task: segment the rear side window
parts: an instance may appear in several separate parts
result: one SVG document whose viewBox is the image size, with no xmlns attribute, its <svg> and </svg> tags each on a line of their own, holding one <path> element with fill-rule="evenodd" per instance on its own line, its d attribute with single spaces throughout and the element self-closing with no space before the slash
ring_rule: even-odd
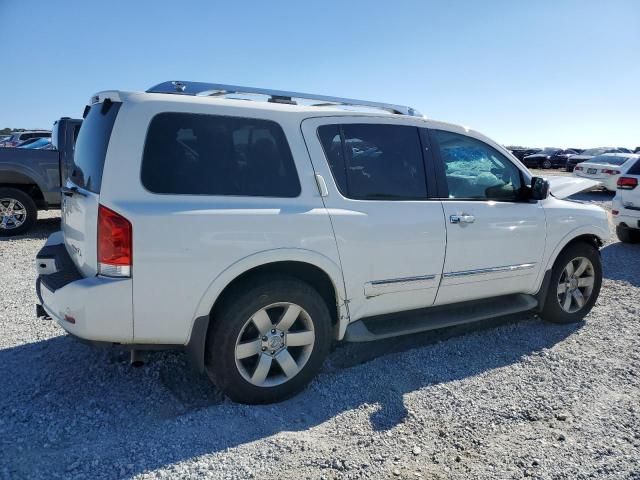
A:
<svg viewBox="0 0 640 480">
<path fill-rule="evenodd" d="M 144 186 L 153 193 L 280 197 L 296 197 L 301 193 L 300 184 L 291 152 L 282 129 L 277 123 L 267 120 L 222 116 L 181 113 L 162 113 L 155 116 L 150 123 L 143 154 L 141 178 Z"/>
<path fill-rule="evenodd" d="M 337 185 L 342 194 L 349 198 L 365 200 L 400 200 L 423 199 L 427 196 L 425 172 L 418 129 L 410 126 L 375 124 L 343 124 L 319 126 L 318 134 Z"/>
<path fill-rule="evenodd" d="M 78 186 L 94 193 L 100 193 L 101 184 L 106 154 L 114 123 L 121 104 L 120 102 L 113 102 L 106 100 L 102 103 L 96 103 L 91 106 L 80 130 L 75 147 L 74 165 L 69 179 Z"/>
<path fill-rule="evenodd" d="M 638 160 L 635 161 L 635 162 L 626 173 L 632 175 L 640 175 L 640 159 Z"/>
</svg>

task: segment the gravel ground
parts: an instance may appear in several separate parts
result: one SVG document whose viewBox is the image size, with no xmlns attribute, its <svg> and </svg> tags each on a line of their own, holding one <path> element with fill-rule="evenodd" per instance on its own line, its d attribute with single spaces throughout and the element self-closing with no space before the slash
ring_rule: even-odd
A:
<svg viewBox="0 0 640 480">
<path fill-rule="evenodd" d="M 605 279 L 600 298 L 585 323 L 567 326 L 549 325 L 527 314 L 369 344 L 342 344 L 331 354 L 321 374 L 304 393 L 284 403 L 268 406 L 243 406 L 226 401 L 205 379 L 190 372 L 181 352 L 152 353 L 145 368 L 132 368 L 122 353 L 89 347 L 70 339 L 55 323 L 35 319 L 33 258 L 47 236 L 60 227 L 54 211 L 29 235 L 0 242 L 0 478 L 270 478 L 291 479 L 314 478 L 593 478 L 640 478 L 640 246 L 621 245 L 612 237 L 602 251 Z M 596 191 L 579 197 L 609 207 L 611 194 Z"/>
</svg>

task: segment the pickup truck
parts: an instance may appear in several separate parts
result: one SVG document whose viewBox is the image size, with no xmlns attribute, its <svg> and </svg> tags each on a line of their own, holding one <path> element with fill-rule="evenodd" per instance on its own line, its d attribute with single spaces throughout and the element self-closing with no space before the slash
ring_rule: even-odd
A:
<svg viewBox="0 0 640 480">
<path fill-rule="evenodd" d="M 32 228 L 37 219 L 37 211 L 60 207 L 61 201 L 60 187 L 72 167 L 74 147 L 82 120 L 63 117 L 54 123 L 52 134 L 52 144 L 56 148 L 49 150 L 11 148 L 0 148 L 0 237 L 22 234 Z"/>
</svg>

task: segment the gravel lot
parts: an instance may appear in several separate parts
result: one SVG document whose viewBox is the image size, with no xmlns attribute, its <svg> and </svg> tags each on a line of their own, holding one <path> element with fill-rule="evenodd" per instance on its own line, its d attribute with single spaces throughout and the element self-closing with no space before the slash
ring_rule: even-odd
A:
<svg viewBox="0 0 640 480">
<path fill-rule="evenodd" d="M 33 258 L 47 236 L 60 227 L 56 212 L 50 212 L 30 235 L 0 242 L 0 478 L 274 478 L 525 478 L 640 478 L 640 246 L 621 245 L 612 237 L 602 251 L 605 279 L 599 301 L 585 323 L 568 326 L 551 325 L 524 315 L 369 344 L 342 344 L 331 354 L 320 377 L 302 394 L 284 403 L 261 407 L 236 405 L 224 399 L 206 379 L 192 373 L 180 352 L 152 353 L 145 368 L 131 368 L 125 354 L 86 346 L 68 338 L 56 324 L 36 319 Z M 611 194 L 595 191 L 578 197 L 609 207 Z"/>
</svg>

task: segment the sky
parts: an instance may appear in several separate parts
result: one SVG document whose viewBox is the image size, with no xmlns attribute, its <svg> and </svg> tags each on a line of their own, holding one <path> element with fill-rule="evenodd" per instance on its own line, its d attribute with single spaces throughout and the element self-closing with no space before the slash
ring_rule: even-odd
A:
<svg viewBox="0 0 640 480">
<path fill-rule="evenodd" d="M 160 1 L 0 0 L 0 113 L 0 128 L 48 128 L 60 116 L 79 117 L 93 92 L 109 89 L 142 91 L 165 80 L 191 80 L 298 91 L 410 105 L 431 118 L 472 127 L 500 143 L 543 147 L 640 146 L 640 0 L 506 0 L 284 1 Z"/>
</svg>

